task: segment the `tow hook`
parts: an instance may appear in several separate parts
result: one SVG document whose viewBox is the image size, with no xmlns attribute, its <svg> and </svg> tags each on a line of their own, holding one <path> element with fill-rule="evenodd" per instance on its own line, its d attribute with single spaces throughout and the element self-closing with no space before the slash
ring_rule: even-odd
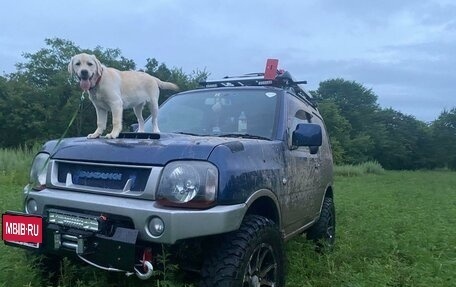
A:
<svg viewBox="0 0 456 287">
<path fill-rule="evenodd" d="M 144 273 L 140 271 L 135 267 L 134 268 L 136 274 L 139 279 L 146 280 L 150 278 L 152 276 L 153 272 L 153 266 L 151 262 L 147 261 L 143 261 L 142 263 L 143 265 L 143 269 L 145 269 L 145 273 Z"/>
<path fill-rule="evenodd" d="M 143 259 L 139 261 L 142 263 L 142 271 L 139 271 L 135 266 L 134 269 L 136 274 L 139 279 L 146 280 L 150 278 L 152 276 L 153 272 L 153 266 L 151 262 L 152 260 L 152 249 L 150 248 L 145 248 L 143 251 L 142 258 Z"/>
</svg>

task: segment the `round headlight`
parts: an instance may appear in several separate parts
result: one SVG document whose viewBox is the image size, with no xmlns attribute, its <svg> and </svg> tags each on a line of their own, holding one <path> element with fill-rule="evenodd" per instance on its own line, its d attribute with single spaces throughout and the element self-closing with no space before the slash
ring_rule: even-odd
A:
<svg viewBox="0 0 456 287">
<path fill-rule="evenodd" d="M 208 162 L 200 161 L 176 161 L 168 164 L 164 167 L 157 190 L 156 199 L 161 205 L 197 208 L 207 208 L 215 203 L 218 184 L 218 170 L 214 165 Z"/>
<path fill-rule="evenodd" d="M 168 179 L 168 183 L 171 189 L 171 194 L 175 202 L 181 202 L 185 203 L 193 199 L 197 194 L 199 190 L 200 186 L 200 178 L 198 173 L 192 166 L 188 165 L 179 165 L 174 168 L 170 173 Z"/>
<path fill-rule="evenodd" d="M 40 190 L 44 189 L 46 182 L 47 167 L 49 162 L 49 154 L 45 153 L 40 153 L 38 154 L 37 154 L 33 161 L 33 162 L 30 173 L 30 179 L 31 187 L 35 190 Z"/>
</svg>

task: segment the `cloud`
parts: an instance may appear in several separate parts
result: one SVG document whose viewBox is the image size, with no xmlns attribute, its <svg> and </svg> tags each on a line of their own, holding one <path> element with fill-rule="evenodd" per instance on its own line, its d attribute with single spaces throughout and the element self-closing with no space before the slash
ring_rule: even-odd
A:
<svg viewBox="0 0 456 287">
<path fill-rule="evenodd" d="M 334 1 L 239 1 L 203 0 L 193 1 L 139 0 L 135 2 L 103 0 L 72 3 L 54 0 L 33 1 L 17 0 L 4 2 L 0 15 L 2 29 L 0 59 L 0 71 L 13 72 L 15 63 L 22 61 L 21 54 L 25 52 L 34 52 L 44 47 L 44 39 L 58 37 L 70 40 L 83 48 L 120 48 L 125 57 L 133 59 L 139 68 L 144 66 L 147 58 L 154 58 L 172 67 L 180 67 L 188 73 L 196 69 L 208 69 L 212 78 L 263 71 L 266 58 L 278 58 L 280 67 L 290 70 L 298 79 L 309 80 L 308 89 L 317 89 L 319 82 L 338 77 L 356 81 L 372 89 L 379 97 L 379 103 L 383 106 L 396 108 L 414 115 L 419 119 L 429 121 L 435 119 L 443 108 L 456 106 L 453 86 L 455 81 L 456 15 L 456 6 L 453 0 L 403 1 L 387 0 L 379 2 L 352 0 Z"/>
</svg>

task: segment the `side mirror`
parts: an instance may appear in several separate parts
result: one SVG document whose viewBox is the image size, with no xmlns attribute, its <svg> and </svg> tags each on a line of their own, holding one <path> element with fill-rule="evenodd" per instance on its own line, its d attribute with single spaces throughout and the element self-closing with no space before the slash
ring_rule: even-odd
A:
<svg viewBox="0 0 456 287">
<path fill-rule="evenodd" d="M 297 146 L 306 146 L 310 147 L 310 150 L 312 154 L 316 153 L 318 151 L 318 147 L 322 145 L 322 130 L 320 125 L 316 124 L 298 124 L 295 131 L 293 131 L 292 138 L 292 145 Z"/>
</svg>

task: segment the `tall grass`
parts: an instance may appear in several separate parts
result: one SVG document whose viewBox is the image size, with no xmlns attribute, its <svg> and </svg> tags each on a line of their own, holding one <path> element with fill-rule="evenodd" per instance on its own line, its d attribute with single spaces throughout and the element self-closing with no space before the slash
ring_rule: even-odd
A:
<svg viewBox="0 0 456 287">
<path fill-rule="evenodd" d="M 385 171 L 381 165 L 381 164 L 376 161 L 370 161 L 355 165 L 343 165 L 335 166 L 334 171 L 336 175 L 341 176 L 345 176 L 349 177 L 354 176 L 359 176 L 367 174 L 384 174 Z"/>
<path fill-rule="evenodd" d="M 26 148 L 8 149 L 0 148 L 0 174 L 4 175 L 8 174 L 10 180 L 17 183 L 25 184 L 28 179 L 28 174 L 34 156 L 39 149 L 41 147 L 37 145 L 31 148 Z"/>
</svg>

